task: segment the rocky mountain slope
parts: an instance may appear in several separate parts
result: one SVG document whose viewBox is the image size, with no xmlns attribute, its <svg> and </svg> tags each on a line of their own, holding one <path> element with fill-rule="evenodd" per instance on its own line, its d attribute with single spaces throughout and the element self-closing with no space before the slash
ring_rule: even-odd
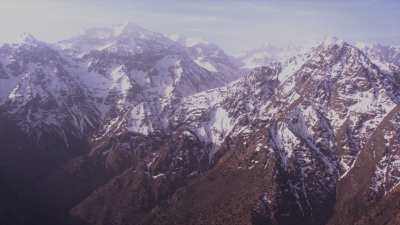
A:
<svg viewBox="0 0 400 225">
<path fill-rule="evenodd" d="M 370 47 L 356 46 L 334 38 L 328 39 L 306 51 L 257 63 L 267 65 L 241 71 L 238 63 L 215 45 L 206 43 L 189 43 L 184 39 L 172 39 L 130 23 L 118 27 L 93 29 L 74 38 L 50 45 L 28 37 L 19 44 L 6 45 L 0 48 L 0 143 L 5 146 L 0 155 L 2 161 L 0 178 L 3 186 L 0 193 L 7 201 L 0 205 L 0 219 L 6 224 L 70 224 L 120 225 L 157 224 L 261 224 L 305 224 L 309 225 L 342 224 L 396 224 L 399 220 L 398 204 L 400 177 L 398 138 L 400 116 L 399 109 L 398 51 L 394 48 L 379 46 Z"/>
</svg>

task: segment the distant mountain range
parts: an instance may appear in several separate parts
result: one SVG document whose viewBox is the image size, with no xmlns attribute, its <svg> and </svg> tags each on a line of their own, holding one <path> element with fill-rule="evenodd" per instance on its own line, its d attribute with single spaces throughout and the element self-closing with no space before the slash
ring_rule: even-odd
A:
<svg viewBox="0 0 400 225">
<path fill-rule="evenodd" d="M 309 47 L 293 46 L 285 48 L 268 45 L 236 57 L 230 56 L 215 44 L 177 36 L 169 36 L 147 30 L 135 24 L 129 23 L 113 27 L 90 29 L 76 37 L 53 44 L 45 43 L 27 34 L 17 43 L 0 46 L 0 196 L 0 225 L 66 224 L 99 225 L 225 225 L 229 224 L 246 225 L 400 225 L 400 47 L 377 44 L 351 43 L 332 37 Z"/>
</svg>

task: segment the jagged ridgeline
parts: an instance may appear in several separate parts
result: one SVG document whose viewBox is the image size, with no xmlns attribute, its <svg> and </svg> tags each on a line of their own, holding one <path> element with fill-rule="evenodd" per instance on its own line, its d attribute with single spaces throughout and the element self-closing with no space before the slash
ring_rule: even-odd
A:
<svg viewBox="0 0 400 225">
<path fill-rule="evenodd" d="M 381 45 L 351 44 L 333 37 L 309 47 L 294 46 L 279 48 L 269 45 L 249 52 L 237 58 L 231 57 L 214 44 L 181 37 L 169 37 L 129 23 L 122 26 L 91 29 L 76 37 L 53 44 L 44 43 L 27 34 L 21 42 L 0 46 L 0 224 L 9 225 L 46 224 L 119 225 L 198 225 L 202 224 L 275 225 L 364 225 L 399 224 L 400 172 L 400 119 L 399 104 L 400 48 Z"/>
</svg>

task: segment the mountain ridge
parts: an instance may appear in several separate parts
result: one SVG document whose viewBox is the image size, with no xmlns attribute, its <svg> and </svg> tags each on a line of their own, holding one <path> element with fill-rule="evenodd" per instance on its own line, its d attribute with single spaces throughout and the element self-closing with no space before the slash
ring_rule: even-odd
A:
<svg viewBox="0 0 400 225">
<path fill-rule="evenodd" d="M 97 28 L 82 35 L 52 46 L 30 38 L 18 45 L 5 45 L 0 48 L 0 84 L 3 88 L 0 97 L 0 120 L 5 124 L 0 131 L 0 143 L 7 147 L 0 155 L 2 160 L 9 161 L 9 172 L 3 172 L 7 177 L 29 183 L 27 188 L 22 185 L 17 188 L 31 194 L 15 202 L 16 206 L 32 199 L 49 208 L 55 208 L 58 215 L 53 221 L 68 223 L 71 219 L 97 225 L 160 224 L 296 224 L 302 220 L 306 224 L 364 224 L 371 219 L 365 212 L 374 213 L 386 207 L 392 207 L 393 215 L 389 221 L 395 224 L 397 212 L 385 198 L 398 198 L 399 151 L 396 136 L 400 131 L 397 48 L 378 46 L 360 49 L 344 41 L 334 38 L 328 39 L 306 51 L 282 57 L 278 54 L 263 61 L 261 67 L 241 69 L 240 63 L 213 44 L 203 43 L 188 46 L 133 24 L 128 24 L 117 28 Z M 43 168 L 29 171 L 25 167 L 35 167 L 38 162 Z M 43 220 L 46 216 L 38 212 L 38 218 Z M 27 159 L 25 165 L 18 162 Z"/>
</svg>

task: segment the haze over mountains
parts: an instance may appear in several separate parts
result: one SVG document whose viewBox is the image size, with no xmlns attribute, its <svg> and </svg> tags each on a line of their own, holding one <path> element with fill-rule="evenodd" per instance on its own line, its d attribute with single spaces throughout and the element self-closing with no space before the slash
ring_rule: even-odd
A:
<svg viewBox="0 0 400 225">
<path fill-rule="evenodd" d="M 268 45 L 236 57 L 231 56 L 212 43 L 152 32 L 131 22 L 120 26 L 91 29 L 73 38 L 53 44 L 45 43 L 27 34 L 19 43 L 3 45 L 0 49 L 0 195 L 0 225 L 50 224 L 124 225 L 177 224 L 299 225 L 363 225 L 400 224 L 400 171 L 400 92 L 400 47 L 379 44 L 351 43 L 332 37 L 310 46 L 290 46 L 285 48 Z"/>
</svg>

